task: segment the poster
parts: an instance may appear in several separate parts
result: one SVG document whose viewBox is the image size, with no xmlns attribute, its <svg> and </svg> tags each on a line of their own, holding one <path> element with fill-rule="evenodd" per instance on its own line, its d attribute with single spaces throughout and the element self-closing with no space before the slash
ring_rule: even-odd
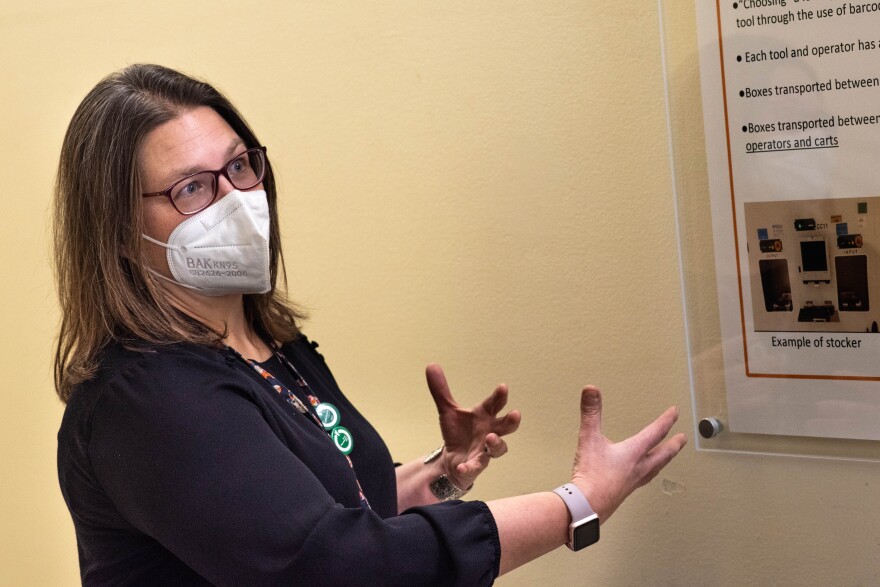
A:
<svg viewBox="0 0 880 587">
<path fill-rule="evenodd" d="M 702 93 L 729 424 L 733 432 L 880 440 L 880 2 L 823 0 L 696 0 Z"/>
</svg>

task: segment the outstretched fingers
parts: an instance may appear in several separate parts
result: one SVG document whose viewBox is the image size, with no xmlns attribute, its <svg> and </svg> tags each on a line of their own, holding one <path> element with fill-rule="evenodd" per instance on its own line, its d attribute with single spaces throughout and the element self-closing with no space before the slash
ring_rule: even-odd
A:
<svg viewBox="0 0 880 587">
<path fill-rule="evenodd" d="M 488 466 L 490 459 L 500 458 L 508 452 L 508 445 L 498 434 L 490 433 L 485 436 L 485 441 L 482 448 L 478 452 L 473 454 L 465 461 L 456 465 L 456 472 L 460 475 L 477 475 Z"/>
<path fill-rule="evenodd" d="M 497 435 L 502 436 L 510 434 L 514 432 L 519 428 L 521 421 L 521 412 L 518 410 L 513 410 L 501 418 L 497 418 L 493 423 L 492 429 Z"/>
<path fill-rule="evenodd" d="M 491 433 L 486 436 L 484 453 L 490 458 L 499 458 L 508 452 L 508 448 L 507 443 L 497 434 Z"/>
<path fill-rule="evenodd" d="M 453 398 L 449 386 L 442 368 L 437 363 L 431 363 L 426 368 L 426 378 L 429 389 L 439 413 L 442 413 L 447 410 L 458 408 L 458 405 Z"/>
<path fill-rule="evenodd" d="M 494 415 L 500 412 L 508 402 L 509 391 L 506 384 L 499 384 L 494 390 L 479 406 L 488 413 Z"/>
<path fill-rule="evenodd" d="M 664 440 L 678 419 L 679 412 L 677 407 L 670 407 L 649 425 L 630 439 L 633 449 L 640 457 L 640 478 L 637 484 L 644 485 L 651 481 L 681 450 L 687 442 L 687 437 L 682 433 L 677 434 L 671 438 Z"/>
<path fill-rule="evenodd" d="M 679 414 L 679 409 L 674 406 L 669 408 L 655 420 L 630 439 L 630 440 L 637 448 L 635 449 L 643 454 L 648 453 L 663 441 L 677 421 Z"/>
<path fill-rule="evenodd" d="M 645 470 L 642 482 L 643 485 L 649 482 L 680 452 L 687 442 L 687 437 L 684 433 L 679 433 L 657 446 L 647 453 L 644 463 Z"/>
</svg>

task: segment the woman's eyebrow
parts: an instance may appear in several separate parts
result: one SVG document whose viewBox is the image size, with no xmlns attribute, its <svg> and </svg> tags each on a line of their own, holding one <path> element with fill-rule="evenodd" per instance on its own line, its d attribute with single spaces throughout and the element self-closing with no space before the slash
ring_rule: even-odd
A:
<svg viewBox="0 0 880 587">
<path fill-rule="evenodd" d="M 240 148 L 245 146 L 244 142 L 240 137 L 236 137 L 232 142 L 227 150 L 226 155 L 227 160 L 231 158 L 236 152 Z"/>
<path fill-rule="evenodd" d="M 205 171 L 205 168 L 200 166 L 192 166 L 190 167 L 176 170 L 168 175 L 166 183 L 170 185 L 183 178 Z M 245 146 L 244 141 L 240 138 L 236 137 L 227 149 L 224 156 L 227 161 L 241 148 Z"/>
</svg>

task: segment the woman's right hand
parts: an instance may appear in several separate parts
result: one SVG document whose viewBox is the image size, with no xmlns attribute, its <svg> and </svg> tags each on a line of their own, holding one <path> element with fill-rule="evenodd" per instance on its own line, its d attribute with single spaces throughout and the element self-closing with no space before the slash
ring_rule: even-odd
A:
<svg viewBox="0 0 880 587">
<path fill-rule="evenodd" d="M 591 385 L 583 389 L 581 399 L 581 422 L 572 480 L 587 498 L 601 522 L 605 521 L 635 489 L 649 482 L 682 449 L 687 439 L 683 433 L 663 441 L 678 418 L 678 408 L 671 408 L 636 435 L 619 443 L 613 443 L 603 436 L 601 429 L 602 404 L 600 391 Z M 565 543 L 568 537 L 569 511 L 556 494 L 547 491 L 487 502 L 496 521 L 501 545 L 500 570 L 502 574 L 543 555 Z"/>
<path fill-rule="evenodd" d="M 581 399 L 581 421 L 577 449 L 574 462 L 572 481 L 587 497 L 593 509 L 599 516 L 600 522 L 605 522 L 632 491 L 650 482 L 665 465 L 673 459 L 687 442 L 686 436 L 680 433 L 664 441 L 679 415 L 677 407 L 670 407 L 657 419 L 634 436 L 617 443 L 610 442 L 601 432 L 602 403 L 601 394 L 596 387 L 588 385 L 583 389 Z"/>
</svg>

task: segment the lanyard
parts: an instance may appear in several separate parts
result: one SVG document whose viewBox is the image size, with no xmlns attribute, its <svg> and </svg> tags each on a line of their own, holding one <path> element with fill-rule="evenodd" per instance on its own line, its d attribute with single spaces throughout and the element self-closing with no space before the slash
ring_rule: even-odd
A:
<svg viewBox="0 0 880 587">
<path fill-rule="evenodd" d="M 361 506 L 367 509 L 371 509 L 368 501 L 361 487 L 349 455 L 353 448 L 353 436 L 349 430 L 340 425 L 341 417 L 339 410 L 331 404 L 320 401 L 312 391 L 305 379 L 283 353 L 273 343 L 269 345 L 276 358 L 286 367 L 309 402 L 313 409 L 309 409 L 302 400 L 268 371 L 254 361 L 244 357 L 233 348 L 226 346 L 238 358 L 253 368 L 277 393 L 285 398 L 288 403 L 297 409 L 300 413 L 309 418 L 322 430 L 326 431 L 330 440 L 343 455 L 354 473 L 359 495 Z"/>
</svg>

